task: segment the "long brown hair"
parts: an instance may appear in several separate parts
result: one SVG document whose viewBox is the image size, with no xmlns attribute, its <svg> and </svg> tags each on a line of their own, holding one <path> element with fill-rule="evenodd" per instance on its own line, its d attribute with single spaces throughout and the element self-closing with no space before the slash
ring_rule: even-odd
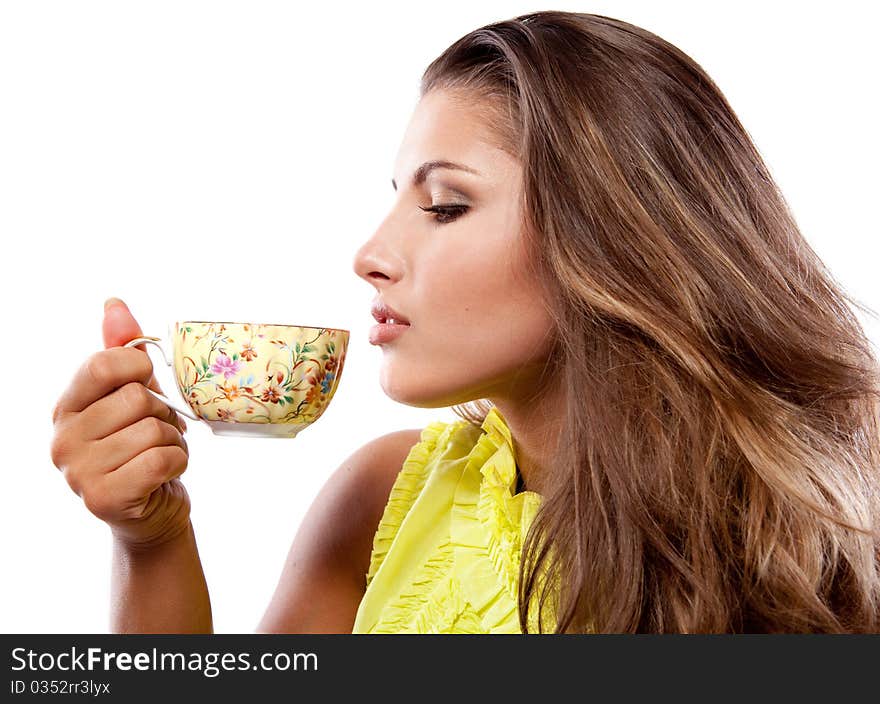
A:
<svg viewBox="0 0 880 704">
<path fill-rule="evenodd" d="M 502 146 L 518 158 L 523 168 L 523 234 L 559 334 L 552 372 L 565 390 L 566 416 L 558 444 L 546 451 L 551 474 L 542 478 L 543 503 L 522 548 L 519 594 L 521 628 L 564 632 L 877 632 L 880 616 L 878 505 L 880 501 L 880 376 L 873 348 L 849 305 L 877 314 L 845 293 L 805 240 L 767 167 L 719 88 L 693 59 L 654 34 L 622 21 L 598 15 L 550 11 L 533 13 L 478 28 L 452 44 L 423 73 L 421 95 L 439 88 L 480 103 Z M 460 417 L 479 424 L 490 406 L 485 399 L 453 408 Z"/>
</svg>

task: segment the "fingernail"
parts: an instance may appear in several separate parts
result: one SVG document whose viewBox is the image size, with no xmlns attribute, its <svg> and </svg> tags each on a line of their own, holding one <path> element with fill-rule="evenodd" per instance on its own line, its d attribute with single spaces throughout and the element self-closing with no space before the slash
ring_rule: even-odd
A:
<svg viewBox="0 0 880 704">
<path fill-rule="evenodd" d="M 123 302 L 121 299 L 114 297 L 109 297 L 104 303 L 104 311 L 106 311 L 110 308 L 116 305 L 123 304 Z"/>
</svg>

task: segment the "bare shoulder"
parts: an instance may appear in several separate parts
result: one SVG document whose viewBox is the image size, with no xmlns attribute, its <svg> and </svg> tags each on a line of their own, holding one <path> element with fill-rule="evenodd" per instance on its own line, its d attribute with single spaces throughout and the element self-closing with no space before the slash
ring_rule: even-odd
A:
<svg viewBox="0 0 880 704">
<path fill-rule="evenodd" d="M 364 444 L 347 458 L 328 480 L 321 494 L 327 493 L 334 509 L 340 511 L 340 518 L 348 518 L 341 522 L 353 532 L 351 537 L 363 534 L 371 548 L 372 539 L 388 499 L 393 484 L 409 452 L 420 439 L 421 429 L 406 429 L 392 432 L 378 437 Z M 369 549 L 362 571 L 366 571 L 369 561 Z"/>
<path fill-rule="evenodd" d="M 330 476 L 308 510 L 293 541 L 272 599 L 258 627 L 257 632 L 314 633 L 350 633 L 358 606 L 365 590 L 365 576 L 369 566 L 373 539 L 394 482 L 410 450 L 420 439 L 421 429 L 406 429 L 387 433 L 364 444 L 347 457 Z"/>
<path fill-rule="evenodd" d="M 412 447 L 421 439 L 421 429 L 406 429 L 387 433 L 364 444 L 348 457 L 335 473 L 350 477 L 350 481 L 361 484 L 364 490 L 372 489 L 372 493 L 378 493 L 383 505 L 402 464 Z M 335 474 L 328 482 L 335 480 Z M 387 490 L 382 489 L 387 485 Z"/>
</svg>

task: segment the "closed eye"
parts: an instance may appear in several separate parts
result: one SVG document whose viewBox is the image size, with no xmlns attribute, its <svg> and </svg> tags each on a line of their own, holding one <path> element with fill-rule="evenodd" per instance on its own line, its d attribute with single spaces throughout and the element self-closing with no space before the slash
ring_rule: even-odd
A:
<svg viewBox="0 0 880 704">
<path fill-rule="evenodd" d="M 438 224 L 445 224 L 453 221 L 465 213 L 469 208 L 469 206 L 461 205 L 437 205 L 429 207 L 418 206 L 421 210 L 435 214 L 435 219 Z"/>
</svg>

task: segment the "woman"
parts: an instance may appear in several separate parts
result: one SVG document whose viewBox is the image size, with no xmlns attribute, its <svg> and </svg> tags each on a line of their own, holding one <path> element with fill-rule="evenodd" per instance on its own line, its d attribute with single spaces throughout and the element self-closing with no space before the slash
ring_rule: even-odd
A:
<svg viewBox="0 0 880 704">
<path fill-rule="evenodd" d="M 377 318 L 399 323 L 371 341 L 383 347 L 382 387 L 391 398 L 418 407 L 453 406 L 462 420 L 384 435 L 356 451 L 328 481 L 303 522 L 260 630 L 270 632 L 876 632 L 880 626 L 878 364 L 846 296 L 802 237 L 763 161 L 720 91 L 697 64 L 675 47 L 641 28 L 603 16 L 558 12 L 538 12 L 477 29 L 454 43 L 428 67 L 395 164 L 393 210 L 354 259 L 355 272 L 376 288 Z M 114 630 L 211 631 L 210 604 L 181 481 L 188 457 L 177 416 L 143 390 L 156 386 L 146 354 L 118 347 L 141 332 L 122 302 L 110 301 L 105 318 L 105 349 L 88 360 L 56 405 L 53 459 L 92 512 L 109 523 L 114 534 Z"/>
</svg>

